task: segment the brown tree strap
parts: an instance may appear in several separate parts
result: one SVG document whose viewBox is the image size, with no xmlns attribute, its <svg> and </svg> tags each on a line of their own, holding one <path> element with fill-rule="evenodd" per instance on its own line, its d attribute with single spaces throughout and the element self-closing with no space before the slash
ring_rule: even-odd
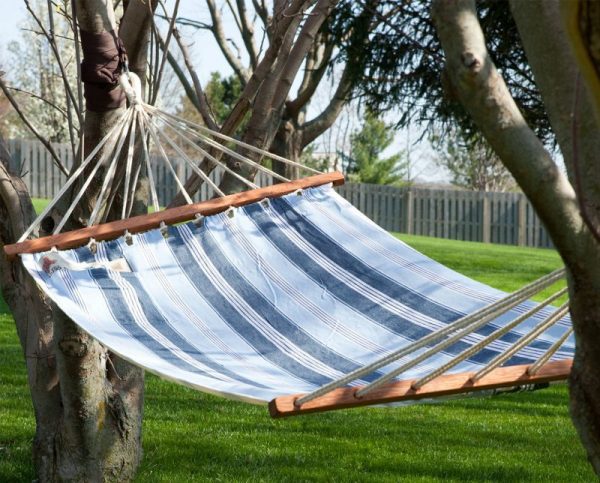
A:
<svg viewBox="0 0 600 483">
<path fill-rule="evenodd" d="M 124 105 L 126 100 L 125 94 L 119 85 L 119 76 L 127 60 L 125 49 L 121 40 L 115 30 L 98 33 L 93 33 L 80 30 L 83 55 L 83 60 L 81 64 L 81 73 L 84 84 L 84 94 L 86 101 L 86 108 L 91 111 L 102 112 L 118 108 Z"/>
</svg>

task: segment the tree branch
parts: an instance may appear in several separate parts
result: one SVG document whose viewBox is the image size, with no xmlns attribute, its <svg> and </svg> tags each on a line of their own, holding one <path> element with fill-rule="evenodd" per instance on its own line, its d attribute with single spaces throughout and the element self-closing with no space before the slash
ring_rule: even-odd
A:
<svg viewBox="0 0 600 483">
<path fill-rule="evenodd" d="M 179 46 L 184 58 L 184 61 L 192 79 L 195 92 L 195 96 L 198 103 L 197 107 L 207 127 L 213 130 L 218 130 L 219 128 L 211 112 L 204 92 L 201 85 L 199 78 L 193 65 L 187 47 L 183 41 L 177 28 L 174 28 L 173 34 Z"/>
<path fill-rule="evenodd" d="M 566 178 L 557 167 L 539 140 L 528 126 L 488 54 L 483 34 L 477 18 L 474 0 L 459 0 L 455 2 L 435 0 L 432 9 L 432 17 L 446 57 L 446 71 L 450 82 L 459 99 L 473 118 L 494 150 L 513 175 L 536 209 L 562 255 L 573 260 L 577 250 L 577 242 L 570 234 L 585 231 L 585 225 L 579 213 L 575 192 Z"/>
<path fill-rule="evenodd" d="M 247 69 L 243 65 L 240 60 L 228 46 L 228 40 L 225 34 L 221 15 L 214 1 L 215 0 L 206 0 L 212 20 L 212 28 L 210 29 L 219 47 L 227 61 L 238 77 L 244 86 L 247 83 L 249 76 Z"/>
<path fill-rule="evenodd" d="M 241 24 L 241 33 L 243 41 L 250 58 L 250 64 L 254 70 L 258 63 L 258 56 L 259 56 L 254 33 L 254 28 L 248 17 L 248 14 L 245 0 L 236 0 L 239 14 L 239 20 Z"/>
<path fill-rule="evenodd" d="M 324 110 L 316 117 L 312 120 L 304 124 L 302 142 L 303 148 L 312 142 L 324 132 L 331 127 L 349 100 L 353 87 L 350 62 L 348 62 L 345 67 L 335 92 L 332 98 Z"/>
<path fill-rule="evenodd" d="M 43 144 L 50 154 L 58 168 L 68 177 L 69 173 L 63 164 L 49 141 L 39 133 L 35 127 L 31 123 L 25 114 L 20 108 L 16 100 L 0 75 L 0 88 L 23 122 L 36 138 Z"/>
<path fill-rule="evenodd" d="M 589 226 L 592 231 L 597 231 L 600 227 L 600 188 L 597 182 L 597 174 L 600 169 L 600 140 L 598 123 L 594 113 L 594 102 L 590 89 L 578 89 L 580 72 L 575 55 L 569 47 L 568 35 L 561 14 L 560 3 L 555 0 L 529 0 L 525 2 L 511 2 L 511 9 L 539 90 L 542 96 L 553 129 L 561 149 L 569 177 L 573 185 L 580 184 L 581 191 L 586 193 L 585 199 L 579 197 L 582 213 L 589 214 Z"/>
<path fill-rule="evenodd" d="M 277 90 L 274 96 L 273 106 L 276 110 L 282 106 L 289 93 L 294 78 L 314 41 L 321 26 L 339 0 L 319 0 L 312 11 L 310 16 L 306 21 L 300 32 L 283 70 L 281 76 Z"/>
<path fill-rule="evenodd" d="M 314 94 L 324 76 L 332 56 L 335 46 L 333 42 L 325 39 L 322 42 L 316 41 L 313 47 L 311 55 L 307 58 L 304 76 L 295 99 L 287 102 L 286 107 L 288 111 L 293 116 L 306 106 Z"/>
<path fill-rule="evenodd" d="M 151 100 L 151 104 L 155 104 L 160 86 L 169 49 L 170 42 L 174 29 L 180 2 L 180 0 L 176 0 L 172 15 L 169 21 L 169 27 L 166 40 L 163 43 L 161 38 L 160 41 L 160 45 L 163 51 L 163 55 L 160 64 L 157 77 L 154 82 L 154 89 Z M 156 37 L 159 38 L 160 34 L 154 22 L 156 30 Z M 166 10 L 163 3 L 161 3 L 166 15 Z"/>
</svg>

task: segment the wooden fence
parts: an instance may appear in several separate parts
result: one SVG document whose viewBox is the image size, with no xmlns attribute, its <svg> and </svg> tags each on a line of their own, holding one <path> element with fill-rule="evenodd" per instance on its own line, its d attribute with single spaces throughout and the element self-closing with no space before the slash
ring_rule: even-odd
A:
<svg viewBox="0 0 600 483">
<path fill-rule="evenodd" d="M 478 192 L 455 190 L 425 189 L 416 187 L 402 188 L 387 186 L 349 183 L 338 188 L 339 193 L 366 215 L 386 230 L 418 235 L 469 241 L 549 248 L 553 246 L 549 237 L 527 198 L 521 193 Z"/>
<path fill-rule="evenodd" d="M 454 190 L 424 189 L 416 187 L 405 188 L 377 185 L 349 183 L 338 188 L 339 193 L 366 215 L 386 230 L 442 238 L 548 248 L 553 246 L 547 233 L 526 197 L 521 193 L 491 193 Z M 14 168 L 22 174 L 33 198 L 52 198 L 67 179 L 52 162 L 47 152 L 39 142 L 26 140 L 9 140 L 9 147 L 13 156 Z M 154 172 L 160 204 L 165 205 L 177 193 L 177 187 L 170 172 L 163 163 L 154 163 Z M 55 150 L 68 169 L 72 164 L 70 149 L 67 145 L 57 144 Z M 174 165 L 179 176 L 186 179 L 191 173 L 191 169 L 175 158 Z M 210 194 L 208 186 L 204 185 L 195 199 L 206 199 Z M 268 185 L 272 181 L 262 173 L 255 182 L 260 186 Z M 211 176 L 214 182 L 219 182 L 220 173 L 213 172 Z"/>
</svg>

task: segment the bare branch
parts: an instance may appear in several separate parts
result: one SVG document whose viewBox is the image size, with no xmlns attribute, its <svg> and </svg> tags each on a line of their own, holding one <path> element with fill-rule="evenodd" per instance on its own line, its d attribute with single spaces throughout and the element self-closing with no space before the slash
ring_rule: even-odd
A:
<svg viewBox="0 0 600 483">
<path fill-rule="evenodd" d="M 0 77 L 0 88 L 21 119 L 27 127 L 34 135 L 46 148 L 52 157 L 59 169 L 67 176 L 70 174 L 63 164 L 49 141 L 39 133 L 35 127 L 31 123 L 27 117 L 20 108 L 16 100 L 12 95 L 1 76 Z"/>
<path fill-rule="evenodd" d="M 56 110 L 67 119 L 67 112 L 62 108 L 56 104 L 45 98 L 39 95 L 24 89 L 19 88 L 11 86 L 5 86 L 10 90 L 24 94 L 25 94 L 46 104 Z"/>
<path fill-rule="evenodd" d="M 199 78 L 193 65 L 187 47 L 183 41 L 177 28 L 174 28 L 173 34 L 181 50 L 184 60 L 184 61 L 192 79 L 198 104 L 198 109 L 207 127 L 213 130 L 218 130 L 219 128 L 211 112 L 204 92 L 201 85 Z"/>
<path fill-rule="evenodd" d="M 224 32 L 222 16 L 217 7 L 214 0 L 206 0 L 207 6 L 208 6 L 212 21 L 211 31 L 219 47 L 227 61 L 242 83 L 242 86 L 246 84 L 249 78 L 248 70 L 244 67 L 240 60 L 234 53 L 228 45 L 228 40 Z"/>
<path fill-rule="evenodd" d="M 70 97 L 73 104 L 77 105 L 77 100 L 75 97 L 69 82 L 65 68 L 61 58 L 59 50 L 53 37 L 49 34 L 36 14 L 30 6 L 29 0 L 25 0 L 25 4 L 27 9 L 42 32 L 47 39 L 55 57 L 63 78 L 66 92 L 69 97 Z M 77 109 L 76 112 L 80 125 L 83 124 L 83 116 Z"/>
<path fill-rule="evenodd" d="M 273 106 L 276 109 L 285 102 L 295 76 L 313 43 L 321 26 L 339 0 L 319 0 L 306 21 L 301 30 L 282 72 L 277 91 L 275 92 Z"/>
<path fill-rule="evenodd" d="M 302 143 L 304 147 L 312 142 L 324 132 L 331 127 L 349 100 L 353 85 L 350 73 L 351 66 L 347 63 L 343 72 L 335 92 L 332 98 L 324 110 L 316 117 L 312 120 L 307 122 L 303 128 L 303 139 Z"/>
<path fill-rule="evenodd" d="M 191 101 L 195 108 L 199 111 L 200 107 L 199 105 L 199 101 L 193 86 L 189 82 L 183 70 L 176 59 L 171 52 L 167 52 L 166 54 L 170 65 L 173 71 L 182 85 L 184 89 L 189 100 Z M 159 43 L 161 40 L 159 37 Z"/>
<path fill-rule="evenodd" d="M 312 54 L 307 58 L 303 80 L 298 90 L 297 97 L 286 104 L 286 107 L 290 113 L 296 113 L 306 106 L 314 94 L 317 88 L 324 76 L 330 61 L 335 45 L 331 42 L 316 42 L 312 50 Z"/>
<path fill-rule="evenodd" d="M 151 104 L 155 104 L 160 86 L 167 57 L 166 53 L 169 51 L 170 42 L 174 29 L 180 2 L 180 0 L 176 0 L 172 16 L 169 23 L 169 28 L 166 39 L 164 45 L 161 45 L 163 52 L 163 54 L 157 76 L 154 83 L 154 91 L 151 100 Z M 167 13 L 163 2 L 161 1 L 161 5 L 166 14 Z M 159 34 L 156 28 L 157 38 Z"/>
<path fill-rule="evenodd" d="M 255 39 L 254 28 L 248 17 L 248 14 L 245 0 L 236 0 L 238 8 L 241 25 L 240 31 L 242 35 L 242 38 L 250 58 L 250 63 L 253 69 L 255 68 L 258 63 L 258 51 Z"/>
<path fill-rule="evenodd" d="M 269 19 L 268 8 L 264 0 L 252 0 L 253 5 L 256 12 L 263 24 L 265 31 L 269 30 L 269 23 L 270 23 Z"/>
<path fill-rule="evenodd" d="M 68 125 L 69 137 L 71 146 L 71 150 L 74 156 L 76 155 L 76 138 L 72 113 L 72 106 L 73 104 L 69 95 L 66 95 L 66 117 Z M 47 0 L 48 13 L 50 41 L 56 46 L 54 21 L 53 12 L 53 6 L 51 0 Z M 65 87 L 65 91 L 68 87 L 68 79 L 63 74 L 63 83 Z M 74 101 L 76 112 L 78 107 L 76 101 Z M 59 52 L 58 47 L 55 51 Z"/>
</svg>

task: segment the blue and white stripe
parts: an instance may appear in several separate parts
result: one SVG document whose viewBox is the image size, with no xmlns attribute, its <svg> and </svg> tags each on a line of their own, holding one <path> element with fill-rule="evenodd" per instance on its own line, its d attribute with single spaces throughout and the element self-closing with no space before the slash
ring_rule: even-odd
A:
<svg viewBox="0 0 600 483">
<path fill-rule="evenodd" d="M 234 217 L 221 214 L 206 218 L 201 228 L 192 223 L 171 227 L 166 240 L 158 229 L 134 236 L 132 246 L 121 239 L 100 244 L 94 255 L 87 247 L 61 252 L 65 259 L 75 262 L 98 262 L 95 268 L 59 269 L 50 275 L 40 270 L 43 254 L 23 255 L 23 263 L 43 290 L 81 327 L 116 353 L 152 372 L 203 391 L 252 402 L 265 402 L 279 395 L 307 392 L 392 352 L 502 297 L 503 293 L 461 275 L 429 259 L 383 231 L 328 187 L 322 187 L 234 210 Z M 527 301 L 404 374 L 403 378 L 421 377 L 535 305 Z M 452 372 L 477 370 L 552 312 L 551 306 L 454 368 Z M 571 325 L 567 317 L 513 357 L 507 364 L 532 363 Z M 572 337 L 552 359 L 572 358 L 574 343 Z M 116 272 L 105 262 L 123 258 L 132 271 Z M 364 384 L 406 361 L 408 357 L 354 384 Z"/>
</svg>

